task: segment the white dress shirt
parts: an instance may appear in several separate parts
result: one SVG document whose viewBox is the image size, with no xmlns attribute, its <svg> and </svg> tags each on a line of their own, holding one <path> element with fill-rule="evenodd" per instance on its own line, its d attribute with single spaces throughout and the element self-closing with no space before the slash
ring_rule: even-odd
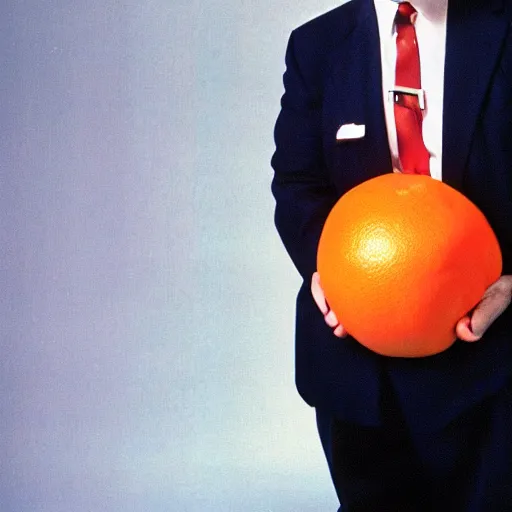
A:
<svg viewBox="0 0 512 512">
<path fill-rule="evenodd" d="M 414 21 L 420 56 L 421 84 L 425 92 L 426 105 L 423 121 L 423 139 L 426 147 L 430 154 L 430 171 L 432 178 L 442 180 L 442 125 L 444 81 L 444 71 L 446 40 L 447 0 L 413 0 L 409 2 L 417 11 L 417 15 Z M 396 0 L 374 0 L 379 30 L 381 54 L 383 93 L 387 131 L 393 165 L 396 169 L 401 169 L 398 153 L 398 147 L 394 115 L 393 101 L 390 97 L 389 92 L 395 84 L 396 48 L 396 31 L 394 21 L 398 6 Z"/>
</svg>

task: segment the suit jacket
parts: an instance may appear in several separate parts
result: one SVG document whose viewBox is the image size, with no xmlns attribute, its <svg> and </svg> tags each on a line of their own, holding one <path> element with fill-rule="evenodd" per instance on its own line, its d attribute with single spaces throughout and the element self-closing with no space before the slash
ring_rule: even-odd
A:
<svg viewBox="0 0 512 512">
<path fill-rule="evenodd" d="M 328 409 L 341 419 L 365 425 L 378 425 L 380 421 L 379 401 L 383 372 L 388 373 L 409 425 L 414 431 L 432 430 L 442 427 L 467 408 L 500 389 L 512 375 L 512 306 L 496 321 L 479 342 L 471 344 L 457 340 L 451 348 L 441 354 L 421 359 L 386 358 L 369 351 L 352 339 L 336 339 L 314 303 L 310 291 L 311 274 L 316 270 L 316 251 L 323 223 L 337 199 L 355 185 L 392 169 L 383 106 L 380 46 L 373 0 L 353 0 L 293 30 L 286 53 L 285 91 L 275 129 L 276 150 L 271 161 L 275 171 L 271 189 L 276 199 L 275 223 L 286 248 L 304 281 L 297 300 L 296 341 L 296 381 L 299 392 L 308 404 Z M 498 237 L 504 258 L 503 274 L 512 272 L 512 0 L 450 0 L 448 9 L 443 122 L 443 181 L 461 191 L 483 211 Z M 365 138 L 340 143 L 335 140 L 336 130 L 344 123 L 365 124 Z"/>
</svg>

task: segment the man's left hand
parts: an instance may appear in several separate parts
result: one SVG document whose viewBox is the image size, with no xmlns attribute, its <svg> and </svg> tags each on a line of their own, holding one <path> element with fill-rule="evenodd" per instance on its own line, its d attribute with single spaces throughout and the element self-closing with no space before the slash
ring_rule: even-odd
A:
<svg viewBox="0 0 512 512">
<path fill-rule="evenodd" d="M 470 316 L 466 315 L 456 324 L 456 333 L 458 338 L 464 341 L 471 342 L 479 340 L 492 323 L 505 311 L 511 302 L 512 296 L 512 275 L 507 275 L 501 277 L 486 290 L 481 301 L 476 306 Z"/>
</svg>

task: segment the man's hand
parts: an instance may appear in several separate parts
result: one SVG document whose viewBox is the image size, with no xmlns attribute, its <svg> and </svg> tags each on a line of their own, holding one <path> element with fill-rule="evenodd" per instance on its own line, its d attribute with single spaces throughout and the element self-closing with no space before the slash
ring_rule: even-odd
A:
<svg viewBox="0 0 512 512">
<path fill-rule="evenodd" d="M 322 288 L 320 282 L 320 277 L 318 272 L 315 272 L 312 277 L 311 288 L 312 295 L 318 307 L 324 316 L 325 321 L 329 327 L 333 328 L 334 335 L 341 338 L 346 337 L 348 333 L 345 329 L 339 322 L 334 312 L 329 308 Z"/>
<path fill-rule="evenodd" d="M 505 311 L 511 302 L 512 294 L 512 275 L 507 275 L 501 277 L 486 290 L 482 299 L 475 308 L 470 316 L 468 315 L 462 318 L 456 325 L 456 333 L 459 339 L 469 342 L 473 342 L 479 340 L 492 323 Z"/>
</svg>

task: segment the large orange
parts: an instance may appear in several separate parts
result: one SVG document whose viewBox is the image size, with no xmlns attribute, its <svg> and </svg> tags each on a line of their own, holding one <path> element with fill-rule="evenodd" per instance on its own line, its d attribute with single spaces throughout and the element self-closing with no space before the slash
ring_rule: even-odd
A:
<svg viewBox="0 0 512 512">
<path fill-rule="evenodd" d="M 487 287 L 500 277 L 502 266 L 501 252 L 494 233 L 481 211 L 462 194 L 445 184 L 427 176 L 397 174 L 389 173 L 367 181 L 349 191 L 337 202 L 326 221 L 319 244 L 317 266 L 328 303 L 348 332 L 363 345 L 380 354 L 401 357 L 419 357 L 439 353 L 452 345 L 456 338 L 455 324 L 478 303 Z"/>
</svg>

